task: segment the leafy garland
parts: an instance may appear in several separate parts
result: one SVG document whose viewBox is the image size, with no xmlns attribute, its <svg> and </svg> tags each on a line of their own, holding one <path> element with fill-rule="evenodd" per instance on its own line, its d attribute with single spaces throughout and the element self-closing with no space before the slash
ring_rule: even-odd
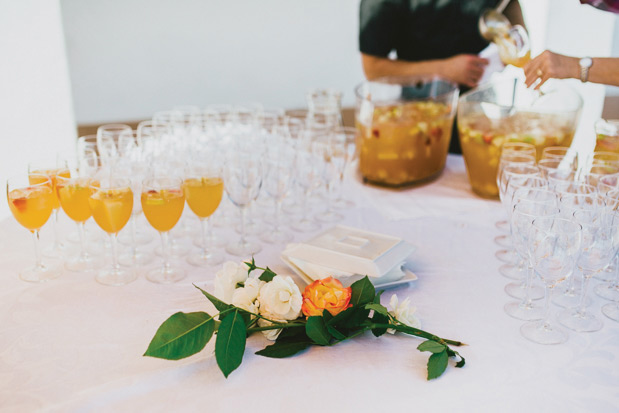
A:
<svg viewBox="0 0 619 413">
<path fill-rule="evenodd" d="M 350 306 L 334 316 L 325 309 L 320 316 L 299 317 L 295 320 L 283 322 L 271 319 L 224 302 L 200 288 L 194 285 L 215 307 L 218 313 L 212 316 L 205 312 L 196 312 L 188 313 L 178 312 L 169 317 L 159 328 L 149 345 L 144 355 L 169 360 L 179 360 L 200 352 L 216 333 L 215 354 L 217 363 L 225 378 L 240 365 L 244 355 L 247 337 L 255 332 L 270 330 L 282 330 L 274 343 L 255 353 L 262 356 L 274 358 L 284 358 L 292 356 L 313 345 L 330 346 L 358 336 L 370 331 L 377 337 L 381 336 L 389 329 L 426 339 L 416 349 L 432 353 L 427 362 L 427 380 L 438 378 L 446 369 L 449 357 L 457 359 L 455 367 L 462 368 L 466 360 L 449 346 L 463 346 L 461 342 L 442 338 L 422 330 L 406 325 L 395 318 L 380 302 L 382 291 L 377 292 L 367 276 L 351 285 Z M 264 271 L 257 279 L 268 283 L 277 275 L 268 268 L 257 267 L 253 259 L 245 263 L 248 267 L 248 274 L 257 269 Z M 267 321 L 269 325 L 258 326 L 259 319 Z"/>
</svg>

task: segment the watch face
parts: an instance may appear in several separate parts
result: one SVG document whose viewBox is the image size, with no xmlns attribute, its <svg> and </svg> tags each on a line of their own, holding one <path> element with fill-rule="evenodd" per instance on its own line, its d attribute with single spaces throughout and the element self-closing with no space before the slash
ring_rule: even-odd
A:
<svg viewBox="0 0 619 413">
<path fill-rule="evenodd" d="M 581 59 L 580 58 L 579 65 L 582 67 L 587 68 L 591 67 L 592 63 L 592 59 L 588 57 L 586 57 Z"/>
</svg>

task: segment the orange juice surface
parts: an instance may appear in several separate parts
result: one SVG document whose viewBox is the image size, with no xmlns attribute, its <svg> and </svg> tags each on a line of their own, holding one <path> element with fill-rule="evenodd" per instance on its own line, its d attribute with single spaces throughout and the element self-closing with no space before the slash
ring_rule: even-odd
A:
<svg viewBox="0 0 619 413">
<path fill-rule="evenodd" d="M 224 186 L 222 178 L 212 178 L 204 177 L 202 178 L 194 178 L 186 179 L 183 183 L 183 188 L 187 203 L 192 211 L 200 218 L 205 218 L 213 214 L 219 205 L 222 199 Z"/>
<path fill-rule="evenodd" d="M 124 227 L 130 218 L 133 206 L 133 195 L 130 188 L 124 188 L 120 189 L 98 190 L 93 193 L 89 199 L 89 203 L 93 218 L 102 229 L 108 233 L 117 233 Z"/>
<path fill-rule="evenodd" d="M 169 190 L 161 190 L 157 191 L 153 190 L 142 193 L 141 198 L 142 208 L 145 216 L 150 224 L 157 230 L 161 232 L 166 232 L 172 229 L 180 219 L 184 206 L 185 199 L 182 190 L 171 189 Z"/>
<path fill-rule="evenodd" d="M 93 189 L 89 186 L 90 182 L 88 179 L 78 179 L 77 181 L 65 183 L 61 182 L 57 183 L 57 194 L 61 205 L 66 214 L 73 220 L 77 222 L 85 222 L 92 214 L 89 203 L 89 199 L 93 192 Z"/>
<path fill-rule="evenodd" d="M 10 191 L 8 195 L 8 201 L 11 212 L 19 223 L 31 231 L 40 229 L 46 223 L 50 216 L 53 209 L 54 197 L 52 189 L 48 186 L 42 185 L 35 187 L 29 187 Z"/>
<path fill-rule="evenodd" d="M 61 176 L 65 178 L 70 178 L 70 170 L 62 168 L 64 169 L 60 169 L 36 170 L 30 171 L 30 183 L 35 184 L 39 183 L 43 180 L 35 176 L 35 174 L 48 176 L 52 182 L 53 188 L 53 209 L 56 209 L 60 207 L 59 199 L 58 199 L 56 191 L 56 185 L 57 183 L 56 176 Z"/>
</svg>

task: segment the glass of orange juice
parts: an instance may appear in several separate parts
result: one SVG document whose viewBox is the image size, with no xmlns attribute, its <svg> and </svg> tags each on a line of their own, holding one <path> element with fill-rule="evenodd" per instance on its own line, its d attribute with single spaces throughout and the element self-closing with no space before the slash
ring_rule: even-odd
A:
<svg viewBox="0 0 619 413">
<path fill-rule="evenodd" d="M 183 182 L 181 178 L 173 178 L 150 178 L 143 181 L 141 199 L 142 209 L 146 218 L 152 227 L 159 231 L 161 236 L 163 265 L 159 268 L 151 271 L 147 273 L 147 279 L 152 282 L 165 284 L 179 281 L 185 277 L 185 272 L 181 269 L 170 266 L 169 239 L 169 231 L 176 225 L 180 218 L 184 209 L 185 197 L 183 191 Z"/>
<path fill-rule="evenodd" d="M 22 271 L 18 274 L 22 280 L 32 282 L 43 282 L 57 278 L 60 274 L 59 269 L 45 266 L 42 261 L 39 245 L 39 230 L 48 220 L 54 208 L 55 198 L 52 181 L 47 175 L 29 174 L 10 178 L 7 182 L 7 198 L 10 210 L 17 221 L 32 233 L 35 247 L 36 262 L 34 267 Z"/>
<path fill-rule="evenodd" d="M 208 240 L 209 228 L 209 218 L 217 209 L 222 200 L 224 189 L 224 185 L 221 168 L 216 164 L 193 166 L 186 168 L 183 184 L 183 191 L 187 204 L 193 213 L 199 218 L 201 226 L 201 249 L 199 253 L 190 255 L 187 260 L 190 264 L 198 266 L 213 265 L 220 264 L 223 260 L 223 254 L 211 250 Z"/>
<path fill-rule="evenodd" d="M 70 258 L 65 261 L 65 268 L 71 271 L 84 271 L 93 269 L 100 266 L 100 261 L 95 259 L 87 252 L 84 227 L 86 222 L 92 215 L 89 199 L 93 192 L 91 185 L 91 178 L 75 176 L 73 177 L 66 177 L 58 175 L 56 179 L 56 194 L 60 202 L 61 207 L 68 217 L 77 223 L 80 243 L 80 252 L 76 257 Z"/>
<path fill-rule="evenodd" d="M 121 269 L 118 260 L 117 234 L 127 223 L 131 215 L 133 204 L 133 195 L 129 179 L 110 176 L 93 180 L 91 184 L 91 194 L 89 198 L 89 205 L 94 219 L 99 227 L 109 234 L 111 243 L 112 255 L 111 267 L 100 271 L 95 279 L 102 284 L 116 286 L 127 284 L 135 280 L 136 276 L 135 271 Z"/>
<path fill-rule="evenodd" d="M 46 159 L 30 162 L 28 166 L 28 173 L 31 175 L 30 182 L 34 184 L 41 182 L 42 176 L 47 176 L 51 181 L 53 189 L 53 219 L 52 219 L 54 238 L 53 244 L 48 248 L 44 249 L 43 253 L 47 256 L 56 258 L 61 256 L 64 252 L 65 248 L 64 244 L 60 240 L 58 230 L 58 213 L 60 208 L 60 204 L 56 190 L 56 176 L 70 177 L 70 171 L 66 160 L 57 157 L 54 159 Z"/>
</svg>

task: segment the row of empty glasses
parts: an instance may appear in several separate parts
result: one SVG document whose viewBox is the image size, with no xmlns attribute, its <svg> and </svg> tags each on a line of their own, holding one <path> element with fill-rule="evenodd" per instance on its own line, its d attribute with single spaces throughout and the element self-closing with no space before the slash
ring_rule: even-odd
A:
<svg viewBox="0 0 619 413">
<path fill-rule="evenodd" d="M 521 327 L 522 335 L 535 342 L 546 344 L 561 343 L 567 339 L 567 332 L 550 320 L 549 307 L 551 302 L 563 308 L 556 316 L 558 323 L 571 330 L 579 332 L 592 332 L 603 328 L 603 321 L 590 310 L 589 304 L 593 301 L 589 286 L 595 276 L 601 281 L 595 288 L 596 295 L 611 302 L 602 307 L 602 313 L 611 320 L 619 321 L 619 286 L 617 258 L 619 247 L 619 158 L 616 154 L 597 152 L 586 162 L 578 164 L 567 148 L 547 148 L 537 163 L 534 146 L 523 143 L 506 143 L 503 149 L 497 177 L 501 201 L 507 212 L 510 234 L 500 238 L 501 245 L 508 246 L 496 254 L 505 263 L 498 272 L 514 281 L 506 285 L 505 290 L 508 295 L 519 300 L 505 304 L 505 311 L 509 316 L 528 322 Z M 566 287 L 551 300 L 551 293 L 562 285 Z M 544 306 L 535 301 L 545 297 Z"/>
<path fill-rule="evenodd" d="M 309 110 L 293 112 L 287 115 L 280 109 L 264 109 L 257 104 L 251 107 L 211 106 L 204 111 L 186 107 L 156 113 L 152 120 L 141 122 L 135 131 L 126 125 L 102 125 L 96 135 L 80 137 L 77 144 L 77 159 L 71 169 L 65 160 L 54 160 L 44 167 L 33 165 L 26 176 L 7 184 L 9 204 L 17 220 L 33 232 L 38 240 L 38 231 L 53 211 L 64 210 L 68 217 L 79 224 L 80 252 L 65 259 L 65 268 L 71 271 L 89 271 L 105 264 L 100 252 L 109 251 L 109 269 L 98 272 L 96 279 L 103 284 L 120 285 L 136 279 L 132 267 L 152 262 L 152 255 L 142 247 L 153 239 L 140 220 L 143 213 L 150 226 L 161 233 L 162 245 L 156 252 L 163 256 L 163 266 L 147 274 L 150 281 L 169 283 L 183 279 L 183 271 L 170 265 L 169 256 L 182 256 L 186 247 L 174 240 L 200 227 L 200 235 L 194 242 L 200 250 L 186 259 L 190 264 L 199 266 L 219 264 L 225 257 L 214 246 L 221 245 L 211 224 L 237 229 L 240 235 L 237 242 L 225 241 L 226 252 L 246 258 L 259 251 L 262 245 L 249 235 L 251 226 L 262 226 L 261 242 L 284 244 L 292 240 L 292 233 L 284 223 L 287 217 L 294 231 L 308 232 L 319 229 L 321 223 L 338 221 L 342 217 L 337 208 L 349 206 L 343 197 L 342 187 L 346 170 L 355 157 L 355 130 L 341 126 L 338 93 L 323 90 Z M 110 236 L 103 249 L 85 245 L 93 237 L 85 235 L 89 216 Z M 20 274 L 24 280 L 43 281 L 59 276 L 58 268 L 45 268 L 38 257 L 35 271 Z M 129 251 L 118 254 L 117 235 L 126 226 L 124 241 Z M 39 217 L 38 222 L 24 224 L 30 215 Z M 184 212 L 185 201 L 192 213 Z M 176 225 L 183 216 L 185 225 Z M 56 257 L 65 254 L 56 248 Z M 29 207 L 18 208 L 25 201 Z M 317 212 L 315 206 L 326 206 Z"/>
</svg>

